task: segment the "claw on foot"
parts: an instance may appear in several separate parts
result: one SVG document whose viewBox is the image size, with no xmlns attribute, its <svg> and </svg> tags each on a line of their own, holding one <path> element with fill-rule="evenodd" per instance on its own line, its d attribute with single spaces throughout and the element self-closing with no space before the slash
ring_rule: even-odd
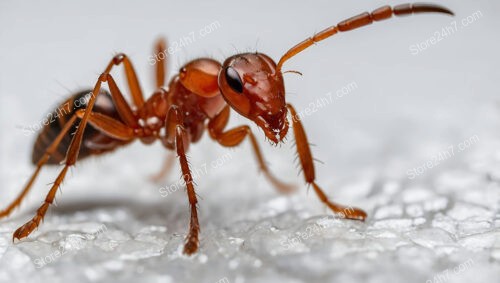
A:
<svg viewBox="0 0 500 283">
<path fill-rule="evenodd" d="M 187 255 L 191 255 L 195 253 L 198 249 L 198 243 L 197 241 L 193 241 L 193 239 L 191 239 L 187 241 L 184 246 L 183 253 Z"/>
<path fill-rule="evenodd" d="M 7 217 L 9 214 L 10 213 L 6 210 L 4 211 L 0 211 L 0 219 Z"/>
<path fill-rule="evenodd" d="M 349 219 L 363 221 L 367 218 L 367 213 L 361 209 L 349 206 L 347 207 L 339 204 L 333 203 L 327 203 L 328 207 L 340 218 L 344 218 Z"/>
<path fill-rule="evenodd" d="M 270 174 L 266 174 L 268 178 L 275 188 L 281 193 L 285 194 L 289 194 L 294 192 L 297 190 L 298 186 L 294 184 L 285 183 L 279 180 L 272 175 Z"/>
<path fill-rule="evenodd" d="M 297 186 L 293 184 L 284 184 L 281 186 L 277 186 L 278 189 L 280 193 L 286 194 L 290 194 L 296 192 L 298 187 L 299 186 Z"/>
<path fill-rule="evenodd" d="M 158 184 L 160 184 L 166 177 L 166 175 L 159 173 L 161 174 L 151 175 L 149 176 L 148 179 L 151 183 Z"/>
<path fill-rule="evenodd" d="M 38 227 L 39 221 L 35 220 L 37 219 L 33 219 L 29 221 L 22 226 L 17 229 L 13 234 L 13 243 L 15 239 L 18 239 L 19 240 L 24 238 L 31 234 L 31 233 L 34 229 Z"/>
</svg>

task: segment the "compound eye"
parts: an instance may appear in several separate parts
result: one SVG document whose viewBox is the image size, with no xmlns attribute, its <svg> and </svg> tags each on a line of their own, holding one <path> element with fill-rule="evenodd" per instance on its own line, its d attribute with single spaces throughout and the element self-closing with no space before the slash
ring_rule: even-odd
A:
<svg viewBox="0 0 500 283">
<path fill-rule="evenodd" d="M 238 73 L 235 69 L 231 67 L 227 67 L 225 71 L 225 77 L 228 84 L 234 91 L 238 93 L 242 93 L 243 91 L 243 84 L 240 77 Z"/>
</svg>

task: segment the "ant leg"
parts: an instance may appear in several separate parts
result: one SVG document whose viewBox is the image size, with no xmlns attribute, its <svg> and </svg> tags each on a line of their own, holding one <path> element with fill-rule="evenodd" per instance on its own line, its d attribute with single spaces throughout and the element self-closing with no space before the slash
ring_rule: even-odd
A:
<svg viewBox="0 0 500 283">
<path fill-rule="evenodd" d="M 304 175 L 306 183 L 312 186 L 319 199 L 329 207 L 332 211 L 341 215 L 345 218 L 364 221 L 367 215 L 363 210 L 349 206 L 347 207 L 330 201 L 326 195 L 316 183 L 315 170 L 313 162 L 313 158 L 310 149 L 306 134 L 300 120 L 292 118 L 292 123 L 297 149 Z M 295 109 L 291 104 L 287 104 L 287 107 L 290 111 L 291 117 L 297 117 Z"/>
<path fill-rule="evenodd" d="M 250 139 L 255 155 L 259 164 L 260 169 L 266 177 L 280 193 L 289 193 L 294 191 L 296 187 L 292 185 L 284 183 L 275 177 L 270 171 L 266 164 L 257 141 L 249 126 L 240 126 L 223 132 L 226 126 L 229 118 L 230 110 L 229 106 L 226 106 L 218 115 L 209 121 L 208 127 L 211 137 L 223 146 L 228 147 L 238 146 L 247 136 Z"/>
<path fill-rule="evenodd" d="M 83 137 L 84 131 L 90 119 L 94 126 L 102 127 L 110 130 L 109 134 L 117 138 L 124 138 L 129 135 L 134 134 L 134 130 L 126 127 L 120 122 L 107 117 L 108 119 L 102 117 L 105 115 L 96 115 L 99 113 L 91 113 L 96 100 L 100 92 L 102 82 L 106 82 L 109 76 L 108 72 L 112 65 L 113 59 L 106 69 L 106 73 L 100 75 L 96 83 L 92 92 L 95 95 L 91 96 L 80 122 L 70 144 L 66 154 L 65 165 L 57 177 L 45 199 L 43 204 L 38 209 L 35 216 L 29 221 L 15 231 L 13 235 L 13 239 L 21 239 L 26 237 L 37 227 L 43 219 L 49 207 L 54 201 L 57 190 L 64 179 L 69 167 L 73 166 L 78 158 L 79 153 Z M 111 129 L 117 127 L 120 129 Z"/>
<path fill-rule="evenodd" d="M 167 46 L 165 38 L 159 38 L 155 44 L 154 53 L 155 51 L 155 67 L 156 87 L 157 89 L 165 86 L 165 82 L 167 73 L 166 61 L 167 53 Z M 172 155 L 169 154 L 164 161 L 163 165 L 159 172 L 151 176 L 150 180 L 157 183 L 165 179 L 168 173 L 172 167 L 175 159 Z"/>
<path fill-rule="evenodd" d="M 74 123 L 77 118 L 83 118 L 80 114 L 84 110 L 80 110 L 81 112 L 74 115 L 67 121 L 65 121 L 64 125 L 60 132 L 49 147 L 45 150 L 44 154 L 37 163 L 37 168 L 30 178 L 28 182 L 15 200 L 5 209 L 0 212 L 0 218 L 6 217 L 18 206 L 19 206 L 22 200 L 30 190 L 40 171 L 56 150 L 58 146 Z M 120 116 L 127 124 L 127 125 L 135 127 L 137 124 L 132 111 L 117 86 L 111 75 L 107 75 L 108 83 L 113 101 Z"/>
<path fill-rule="evenodd" d="M 348 31 L 368 25 L 376 21 L 380 21 L 391 18 L 393 14 L 397 16 L 410 15 L 414 13 L 425 13 L 432 12 L 448 14 L 454 16 L 453 12 L 444 7 L 431 4 L 413 3 L 415 4 L 404 4 L 398 5 L 392 8 L 391 6 L 384 6 L 375 10 L 370 13 L 366 12 L 350 18 L 339 23 L 335 26 L 331 26 L 321 31 L 299 43 L 286 52 L 279 61 L 276 68 L 279 73 L 284 62 L 314 44 L 330 37 L 340 32 Z"/>
<path fill-rule="evenodd" d="M 199 246 L 199 235 L 200 229 L 197 211 L 197 198 L 189 165 L 186 154 L 187 149 L 189 145 L 189 137 L 182 124 L 182 114 L 177 107 L 171 107 L 168 113 L 166 127 L 167 136 L 174 134 L 169 130 L 174 129 L 175 133 L 174 139 L 175 147 L 177 154 L 178 155 L 184 182 L 186 186 L 191 212 L 191 215 L 188 234 L 186 237 L 186 242 L 184 246 L 183 253 L 190 255 L 196 252 Z"/>
<path fill-rule="evenodd" d="M 136 133 L 133 128 L 131 128 L 119 121 L 109 116 L 99 113 L 95 112 L 91 112 L 88 118 L 88 123 L 98 130 L 110 137 L 124 141 L 130 141 L 136 137 Z M 75 114 L 78 118 L 83 119 L 85 112 L 84 108 L 79 110 L 77 110 Z"/>
<path fill-rule="evenodd" d="M 144 99 L 143 95 L 136 73 L 132 64 L 128 57 L 124 53 L 116 54 L 108 64 L 103 74 L 109 74 L 113 67 L 113 66 L 117 66 L 123 63 L 124 68 L 128 86 L 135 106 L 140 109 L 144 103 Z"/>
<path fill-rule="evenodd" d="M 151 176 L 150 177 L 151 181 L 158 183 L 164 180 L 167 176 L 173 166 L 175 159 L 174 155 L 173 155 L 169 153 L 165 159 L 164 160 L 162 167 L 159 172 Z"/>
<path fill-rule="evenodd" d="M 198 220 L 197 209 L 197 199 L 196 194 L 193 183 L 193 179 L 191 173 L 187 159 L 184 144 L 187 139 L 187 134 L 182 126 L 178 125 L 176 128 L 176 147 L 183 175 L 183 178 L 186 185 L 191 212 L 190 225 L 189 232 L 186 238 L 186 241 L 183 252 L 188 255 L 192 254 L 198 250 L 199 242 L 199 234 L 200 228 Z"/>
<path fill-rule="evenodd" d="M 45 151 L 43 155 L 37 163 L 37 167 L 35 171 L 30 178 L 28 182 L 23 189 L 16 199 L 5 209 L 0 212 L 0 219 L 9 216 L 14 209 L 19 205 L 30 190 L 41 169 L 46 163 L 50 159 L 51 155 L 55 152 L 60 143 L 71 128 L 76 120 L 78 118 L 74 115 L 66 122 L 61 131 L 51 144 Z"/>
<path fill-rule="evenodd" d="M 166 73 L 166 61 L 167 51 L 166 53 L 167 47 L 165 38 L 161 38 L 156 42 L 155 47 L 155 59 L 156 59 L 155 63 L 155 67 L 156 73 L 155 71 L 156 79 L 156 88 L 159 88 L 165 85 Z"/>
<path fill-rule="evenodd" d="M 132 128 L 129 128 L 120 122 L 108 116 L 98 113 L 92 112 L 88 118 L 88 122 L 98 130 L 109 136 L 126 141 L 132 140 L 134 137 L 134 132 Z M 29 221 L 14 232 L 13 239 L 20 239 L 28 236 L 39 224 L 44 217 L 49 205 L 53 203 L 58 187 L 63 180 L 70 163 L 66 160 L 66 164 L 54 183 L 47 196 L 43 204 L 39 208 L 35 216 Z M 71 128 L 76 117 L 82 119 L 86 110 L 77 110 L 75 114 L 65 126 L 65 131 L 60 133 L 60 139 L 55 141 L 49 148 L 53 153 L 60 141 L 69 128 Z M 46 162 L 49 156 L 46 151 L 44 157 L 40 161 Z M 38 172 L 40 167 L 38 167 L 34 177 Z M 30 185 L 34 179 L 33 176 L 29 184 Z M 70 158 L 68 150 L 67 159 Z"/>
<path fill-rule="evenodd" d="M 93 127 L 107 135 L 114 138 L 126 141 L 131 141 L 134 137 L 134 130 L 126 126 L 120 122 L 110 117 L 93 111 L 88 118 L 88 121 Z M 28 236 L 40 223 L 42 221 L 49 206 L 54 201 L 57 190 L 60 184 L 63 180 L 70 163 L 66 160 L 66 164 L 54 183 L 47 196 L 43 204 L 39 208 L 35 216 L 29 221 L 14 232 L 13 239 L 20 239 Z M 49 149 L 53 151 L 56 149 L 58 144 L 66 132 L 73 124 L 75 116 L 81 119 L 84 117 L 85 110 L 82 109 L 77 111 L 70 121 L 65 126 L 66 130 L 61 137 L 57 144 L 54 143 Z M 43 156 L 47 158 L 42 158 L 41 161 L 45 161 L 49 159 L 47 153 Z M 38 174 L 39 169 L 38 168 L 34 175 Z M 68 149 L 67 159 L 70 158 Z M 33 178 L 30 181 L 29 185 L 31 185 Z"/>
<path fill-rule="evenodd" d="M 125 123 L 127 125 L 133 128 L 139 128 L 138 121 L 133 111 L 130 106 L 125 99 L 112 76 L 109 74 L 107 74 L 106 77 L 113 102 L 115 105 L 118 113 L 120 117 Z"/>
</svg>

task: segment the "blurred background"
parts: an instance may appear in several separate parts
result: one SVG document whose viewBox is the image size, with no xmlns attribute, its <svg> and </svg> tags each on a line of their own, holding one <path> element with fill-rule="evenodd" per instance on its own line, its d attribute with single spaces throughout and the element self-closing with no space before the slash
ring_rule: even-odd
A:
<svg viewBox="0 0 500 283">
<path fill-rule="evenodd" d="M 285 74 L 287 100 L 304 113 L 313 111 L 302 119 L 315 155 L 323 164 L 317 163 L 318 181 L 336 201 L 363 207 L 373 216 L 381 204 L 374 200 L 380 191 L 373 189 L 376 184 L 391 182 L 398 184 L 395 193 L 403 193 L 405 186 L 426 186 L 432 192 L 435 180 L 444 172 L 459 172 L 470 169 L 494 180 L 498 168 L 500 123 L 498 89 L 500 40 L 498 35 L 500 3 L 496 1 L 433 1 L 454 10 L 455 17 L 431 14 L 392 19 L 350 32 L 337 35 L 310 48 L 287 62 L 283 69 L 300 71 L 303 75 Z M 1 208 L 16 196 L 31 173 L 31 151 L 36 134 L 23 130 L 38 123 L 70 94 L 93 86 L 98 76 L 115 53 L 124 52 L 132 59 L 146 96 L 153 92 L 153 66 L 149 63 L 154 41 L 161 36 L 166 37 L 171 46 L 179 46 L 178 51 L 168 57 L 169 76 L 173 76 L 183 64 L 198 57 L 207 56 L 221 61 L 237 52 L 257 51 L 267 54 L 276 60 L 292 46 L 326 27 L 352 16 L 387 4 L 396 5 L 408 1 L 218 1 L 86 1 L 78 3 L 63 1 L 0 1 L 0 136 Z M 188 217 L 183 190 L 170 199 L 159 196 L 159 185 L 148 182 L 147 177 L 158 171 L 167 153 L 159 143 L 148 147 L 136 143 L 123 150 L 78 164 L 69 175 L 57 199 L 62 208 L 52 208 L 46 221 L 59 221 L 59 213 L 70 213 L 85 203 L 98 210 L 100 203 L 119 202 L 153 203 L 161 211 L 171 206 L 171 216 L 148 219 L 154 225 L 167 225 L 168 218 L 175 222 L 174 228 L 168 227 L 166 234 L 185 232 Z M 199 168 L 230 153 L 223 165 L 211 169 L 197 181 L 201 202 L 202 227 L 221 227 L 246 218 L 257 221 L 263 217 L 262 208 L 283 212 L 289 209 L 303 211 L 302 218 L 326 213 L 313 194 L 302 187 L 292 199 L 280 197 L 258 172 L 248 142 L 231 152 L 206 139 L 190 149 L 190 161 Z M 261 132 L 254 127 L 273 172 L 290 182 L 303 184 L 293 160 L 295 154 L 290 137 L 287 145 L 276 148 L 267 145 Z M 224 259 L 215 267 L 210 259 L 203 274 L 213 282 L 226 277 L 231 282 L 265 282 L 285 278 L 291 282 L 302 282 L 300 275 L 288 277 L 290 265 L 284 264 L 257 279 L 245 275 L 237 276 L 240 266 L 227 270 Z M 58 172 L 52 168 L 44 171 L 20 210 L 0 230 L 7 240 L 14 229 L 29 218 Z M 410 172 L 448 150 L 454 148 L 454 154 L 413 178 Z M 479 197 L 494 216 L 498 214 L 498 187 Z M 188 279 L 189 265 L 182 261 L 176 265 L 182 272 L 170 278 L 183 282 L 206 282 L 195 278 Z M 324 271 L 321 280 L 362 279 L 343 275 L 336 270 L 337 276 Z M 3 270 L 3 278 L 14 278 L 19 272 L 12 266 Z M 176 182 L 179 175 L 176 167 L 162 186 Z M 445 267 L 436 265 L 439 255 L 426 265 L 437 273 Z M 230 125 L 248 124 L 247 120 L 234 114 Z M 446 180 L 459 187 L 463 185 L 459 173 Z M 121 69 L 115 69 L 114 73 L 126 93 Z M 5 253 L 15 248 L 5 239 L 0 251 Z M 422 282 L 431 277 L 426 270 L 414 277 Z M 148 218 L 148 206 L 138 205 L 138 210 Z M 151 276 L 151 282 L 168 282 L 168 278 Z M 208 259 L 197 256 L 193 264 L 201 264 Z M 86 273 L 81 282 L 93 281 L 93 277 Z M 464 150 L 458 149 L 466 140 L 472 144 Z M 498 232 L 498 222 L 489 218 L 489 222 Z M 486 281 L 492 273 L 491 268 L 485 267 Z M 329 103 L 318 105 L 322 98 L 332 98 Z M 310 267 L 305 274 L 320 272 Z M 103 271 L 102 279 L 114 275 Z M 42 226 L 39 232 L 51 230 Z M 53 265 L 55 271 L 64 266 Z"/>
</svg>

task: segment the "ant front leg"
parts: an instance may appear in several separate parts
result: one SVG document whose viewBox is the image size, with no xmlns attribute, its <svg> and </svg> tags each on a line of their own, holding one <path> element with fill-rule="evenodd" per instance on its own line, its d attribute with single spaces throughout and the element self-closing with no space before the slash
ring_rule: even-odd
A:
<svg viewBox="0 0 500 283">
<path fill-rule="evenodd" d="M 367 216 L 366 212 L 360 209 L 351 207 L 347 207 L 330 201 L 326 195 L 316 183 L 315 170 L 309 144 L 303 127 L 300 120 L 296 119 L 297 114 L 294 108 L 291 104 L 287 104 L 287 108 L 289 109 L 291 115 L 294 134 L 296 141 L 297 150 L 303 171 L 306 183 L 312 186 L 319 199 L 325 204 L 334 212 L 346 218 L 351 219 L 364 221 Z"/>
<path fill-rule="evenodd" d="M 210 136 L 220 144 L 226 147 L 232 147 L 237 146 L 247 137 L 249 138 L 260 168 L 267 178 L 275 187 L 280 193 L 289 193 L 295 191 L 295 186 L 284 183 L 275 177 L 269 170 L 263 157 L 258 143 L 249 126 L 241 126 L 228 130 L 224 131 L 229 119 L 230 111 L 230 107 L 226 106 L 220 113 L 209 121 L 208 126 Z"/>
<path fill-rule="evenodd" d="M 189 137 L 183 125 L 183 121 L 182 114 L 177 107 L 172 106 L 168 112 L 166 124 L 166 136 L 162 141 L 167 148 L 175 148 L 179 159 L 181 169 L 183 176 L 182 175 L 187 191 L 188 199 L 191 211 L 189 230 L 183 250 L 184 254 L 190 255 L 196 252 L 199 246 L 199 237 L 200 227 L 198 219 L 197 206 L 198 201 L 193 183 L 194 182 L 189 165 L 186 154 L 189 144 Z"/>
</svg>

